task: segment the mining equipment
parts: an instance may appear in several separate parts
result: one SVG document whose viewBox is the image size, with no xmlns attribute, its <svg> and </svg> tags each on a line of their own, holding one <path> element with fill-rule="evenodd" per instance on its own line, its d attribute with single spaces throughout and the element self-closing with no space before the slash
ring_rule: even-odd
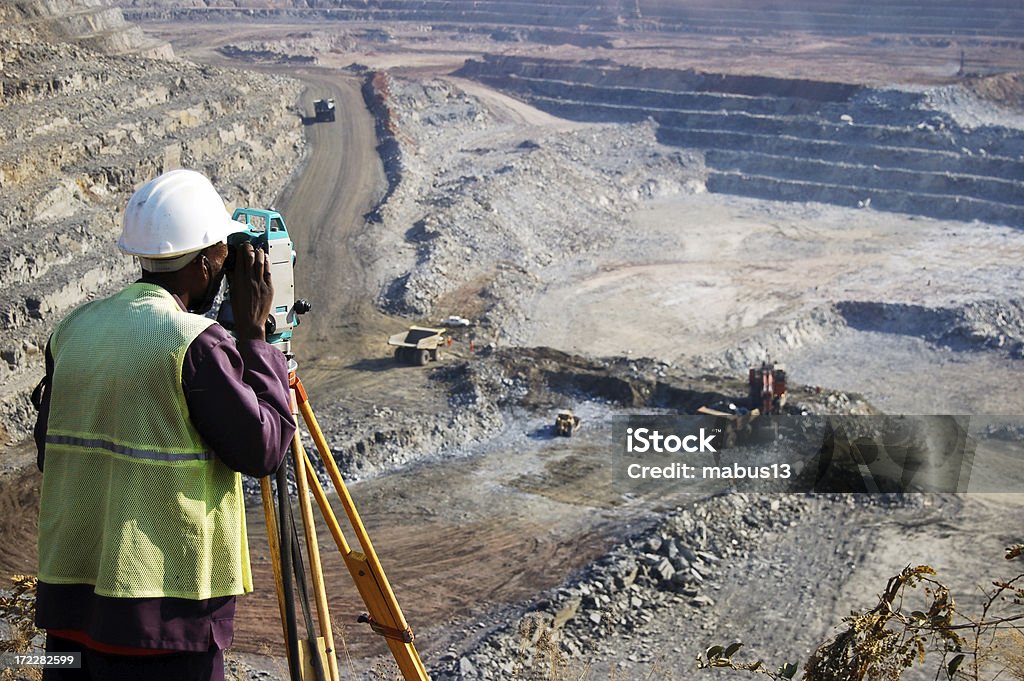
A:
<svg viewBox="0 0 1024 681">
<path fill-rule="evenodd" d="M 412 364 L 424 366 L 430 361 L 437 361 L 441 356 L 441 349 L 446 341 L 445 334 L 447 329 L 439 328 L 412 326 L 407 331 L 389 336 L 388 344 L 395 347 L 394 356 L 397 362 L 404 364 Z"/>
<path fill-rule="evenodd" d="M 554 428 L 556 435 L 564 437 L 571 437 L 579 428 L 581 420 L 578 416 L 574 415 L 572 411 L 565 409 L 558 412 L 555 419 Z"/>
<path fill-rule="evenodd" d="M 317 122 L 331 122 L 335 121 L 335 101 L 333 98 L 315 100 L 314 105 L 315 118 Z"/>
<path fill-rule="evenodd" d="M 756 408 L 763 414 L 781 414 L 786 402 L 786 371 L 783 365 L 766 361 L 758 368 L 749 368 L 749 401 L 752 409 Z"/>
<path fill-rule="evenodd" d="M 749 410 L 736 408 L 735 405 L 729 405 L 729 411 L 703 406 L 697 409 L 698 414 L 712 418 L 711 430 L 714 434 L 712 442 L 717 450 L 731 449 L 751 435 L 752 429 L 751 423 L 760 415 L 760 411 L 756 409 Z"/>
</svg>

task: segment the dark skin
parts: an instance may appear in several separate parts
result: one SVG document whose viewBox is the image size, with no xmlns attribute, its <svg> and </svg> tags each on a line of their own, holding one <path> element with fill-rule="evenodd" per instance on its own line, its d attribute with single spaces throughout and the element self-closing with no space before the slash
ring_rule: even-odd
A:
<svg viewBox="0 0 1024 681">
<path fill-rule="evenodd" d="M 250 243 L 239 245 L 235 269 L 230 275 L 231 301 L 235 322 L 235 335 L 240 340 L 265 340 L 264 324 L 271 311 L 274 292 L 269 264 L 264 251 L 254 249 Z M 179 297 L 186 308 L 203 299 L 210 284 L 221 275 L 228 252 L 227 245 L 222 242 L 203 249 L 195 259 L 178 271 L 166 273 L 143 272 L 143 281 L 160 285 Z"/>
</svg>

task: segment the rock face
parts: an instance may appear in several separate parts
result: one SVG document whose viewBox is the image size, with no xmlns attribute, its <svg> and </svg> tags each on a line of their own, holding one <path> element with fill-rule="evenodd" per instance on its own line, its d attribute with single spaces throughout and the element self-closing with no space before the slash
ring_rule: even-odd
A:
<svg viewBox="0 0 1024 681">
<path fill-rule="evenodd" d="M 143 33 L 140 28 L 126 22 L 121 10 L 107 4 L 105 0 L 16 0 L 8 10 L 10 17 L 5 21 L 22 22 L 39 26 L 61 40 L 109 54 L 133 54 L 150 58 L 173 59 L 173 50 L 168 43 L 150 38 Z"/>
<path fill-rule="evenodd" d="M 166 170 L 184 166 L 206 172 L 231 206 L 271 204 L 304 151 L 300 115 L 294 107 L 301 84 L 287 79 L 224 70 L 139 56 L 102 54 L 78 42 L 62 42 L 53 16 L 59 9 L 65 16 L 94 17 L 103 12 L 90 1 L 81 3 L 16 3 L 1 10 L 0 48 L 0 226 L 5 240 L 0 262 L 0 326 L 3 330 L 0 369 L 0 440 L 23 436 L 34 417 L 26 396 L 43 373 L 43 351 L 52 325 L 71 309 L 90 298 L 116 290 L 136 276 L 137 264 L 117 252 L 115 244 L 120 227 L 120 212 L 135 187 Z"/>
<path fill-rule="evenodd" d="M 563 63 L 529 58 L 497 57 L 468 62 L 460 74 L 503 89 L 552 114 L 575 120 L 610 122 L 657 121 L 659 142 L 705 151 L 708 191 L 786 201 L 812 201 L 966 221 L 979 220 L 1019 227 L 1024 225 L 1024 133 L 1019 129 L 995 126 L 966 127 L 958 122 L 955 111 L 943 110 L 925 93 L 876 89 L 846 84 L 585 63 Z"/>
</svg>

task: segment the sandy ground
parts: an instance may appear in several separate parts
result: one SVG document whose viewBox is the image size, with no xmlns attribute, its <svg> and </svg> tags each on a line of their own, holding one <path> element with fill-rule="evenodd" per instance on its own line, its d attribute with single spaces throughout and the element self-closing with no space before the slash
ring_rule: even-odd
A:
<svg viewBox="0 0 1024 681">
<path fill-rule="evenodd" d="M 631 215 L 631 230 L 596 258 L 556 264 L 539 276 L 549 283 L 526 307 L 532 311 L 524 327 L 505 329 L 509 344 L 549 345 L 585 354 L 647 356 L 678 363 L 725 351 L 761 336 L 767 339 L 788 321 L 806 316 L 817 306 L 840 301 L 880 301 L 931 306 L 957 306 L 973 300 L 1014 298 L 1024 269 L 1024 233 L 1013 228 L 946 222 L 867 210 L 853 210 L 817 204 L 798 206 L 704 194 L 662 200 Z M 786 364 L 795 380 L 805 384 L 837 387 L 862 393 L 886 412 L 1021 414 L 1024 401 L 1012 376 L 1023 377 L 1021 364 L 986 353 L 956 353 L 915 338 L 843 328 L 837 332 L 823 326 L 817 336 L 800 339 L 771 358 Z"/>
</svg>

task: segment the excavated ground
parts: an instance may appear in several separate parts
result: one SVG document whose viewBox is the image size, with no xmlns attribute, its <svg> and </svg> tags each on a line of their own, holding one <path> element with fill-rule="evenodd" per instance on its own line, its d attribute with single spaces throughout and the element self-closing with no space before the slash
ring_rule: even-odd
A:
<svg viewBox="0 0 1024 681">
<path fill-rule="evenodd" d="M 768 352 L 792 366 L 804 383 L 862 389 L 887 410 L 1017 413 L 1022 405 L 1009 377 L 1019 372 L 1020 319 L 1014 282 L 1018 279 L 1022 237 L 1013 227 L 964 223 L 806 203 L 774 203 L 703 193 L 711 170 L 704 154 L 670 146 L 655 121 L 626 125 L 561 119 L 470 79 L 434 76 L 458 68 L 476 45 L 461 34 L 447 45 L 435 35 L 436 50 L 411 51 L 398 30 L 371 51 L 358 49 L 372 30 L 335 35 L 290 26 L 280 43 L 255 38 L 263 28 L 242 27 L 237 39 L 285 53 L 314 53 L 320 65 L 388 67 L 392 77 L 377 83 L 386 96 L 385 174 L 390 180 L 387 200 L 355 243 L 368 257 L 364 281 L 386 311 L 434 320 L 454 313 L 472 317 L 479 326 L 457 334 L 456 352 L 467 358 L 468 340 L 506 347 L 543 344 L 587 355 L 653 356 L 678 367 L 699 366 L 734 376 Z M 495 678 L 551 676 L 550 662 L 514 631 L 524 610 L 541 607 L 554 618 L 562 611 L 564 579 L 614 548 L 622 537 L 654 522 L 671 503 L 616 498 L 589 461 L 603 439 L 599 424 L 620 408 L 595 404 L 576 388 L 535 401 L 512 374 L 505 385 L 517 407 L 491 407 L 492 391 L 453 389 L 450 374 L 440 374 L 454 414 L 482 413 L 471 421 L 442 416 L 442 435 L 410 424 L 407 417 L 422 388 L 410 385 L 407 399 L 388 398 L 387 359 L 371 373 L 333 364 L 317 398 L 333 422 L 358 431 L 361 418 L 376 423 L 382 445 L 363 447 L 388 461 L 403 461 L 409 445 L 439 460 L 353 486 L 400 596 L 420 630 L 421 647 L 435 674 Z M 921 556 L 932 535 L 917 524 L 959 537 L 956 527 L 989 528 L 987 517 L 1019 518 L 1020 508 L 997 496 L 993 502 L 943 505 L 944 525 L 914 506 L 902 512 L 825 503 L 775 515 L 778 560 L 749 551 L 713 573 L 709 609 L 639 593 L 643 618 L 604 632 L 581 612 L 575 631 L 563 631 L 572 667 L 591 676 L 686 678 L 690 653 L 729 635 L 760 642 L 757 652 L 804 654 L 853 603 L 864 607 L 894 569 L 893 556 Z M 1017 125 L 1013 114 L 966 94 L 945 98 L 962 106 L 899 114 L 893 128 L 941 115 Z M 592 425 L 571 443 L 551 442 L 544 434 L 549 413 L 568 402 Z M 785 627 L 760 612 L 782 608 L 794 584 L 817 584 L 800 590 L 800 617 Z M 984 573 L 988 559 L 944 563 L 965 590 Z M 329 402 L 354 380 L 368 412 L 356 418 Z M 801 75 L 780 53 L 764 70 L 778 77 Z M 341 433 L 332 443 L 361 460 L 355 436 Z M 387 519 L 397 498 L 408 513 L 401 529 Z M 1007 536 L 981 533 L 979 541 L 996 553 Z M 193 33 L 189 40 L 200 54 L 211 54 L 212 45 Z M 850 409 L 849 401 L 822 398 L 822 409 Z M 372 646 L 349 628 L 350 650 Z M 867 83 L 884 83 L 883 68 L 865 71 Z M 936 384 L 950 381 L 962 388 L 932 396 Z M 737 601 L 751 604 L 749 615 L 732 617 Z M 837 521 L 853 514 L 872 530 Z M 562 47 L 549 50 L 576 57 L 584 50 Z M 173 40 L 183 30 L 171 24 L 164 35 Z M 776 108 L 784 114 L 794 100 L 781 98 Z M 560 360 L 567 375 L 576 375 L 572 361 Z M 751 530 L 750 545 L 763 540 L 761 530 Z M 735 382 L 718 394 L 742 394 Z M 273 617 L 261 625 L 273 641 Z M 410 565 L 430 564 L 427 576 Z"/>
<path fill-rule="evenodd" d="M 936 562 L 965 590 L 985 579 L 1022 517 L 1019 496 L 937 498 L 897 504 L 748 493 L 705 499 L 677 491 L 654 497 L 623 495 L 600 464 L 616 414 L 659 409 L 682 411 L 743 396 L 745 366 L 770 354 L 790 367 L 796 405 L 812 412 L 921 411 L 1020 414 L 1020 354 L 1024 331 L 1016 286 L 1021 274 L 1019 107 L 1019 81 L 1007 77 L 952 85 L 960 49 L 948 40 L 897 36 L 787 35 L 714 35 L 570 32 L 562 7 L 530 30 L 400 24 L 163 23 L 146 26 L 182 54 L 217 66 L 245 64 L 273 82 L 286 72 L 308 82 L 307 91 L 286 90 L 292 124 L 322 95 L 338 98 L 339 123 L 304 126 L 310 152 L 283 193 L 270 182 L 241 198 L 280 206 L 294 231 L 299 251 L 298 290 L 315 304 L 299 335 L 302 377 L 433 675 L 440 678 L 690 678 L 692 657 L 708 645 L 740 637 L 773 662 L 804 655 L 850 607 L 865 607 L 905 561 Z M 725 178 L 764 178 L 769 168 L 794 188 L 826 163 L 860 202 L 896 181 L 882 170 L 884 156 L 905 179 L 938 157 L 930 190 L 942 196 L 963 185 L 955 168 L 1005 161 L 1002 186 L 994 169 L 969 173 L 987 213 L 970 214 L 1005 225 L 926 217 L 845 207 L 817 188 L 790 204 L 719 193 Z M 279 624 L 258 507 L 250 515 L 258 591 L 241 605 L 233 671 L 239 678 L 282 678 Z M 450 313 L 471 317 L 476 326 L 456 332 L 450 360 L 437 369 L 396 368 L 382 339 L 412 321 L 438 321 Z M 4 571 L 32 570 L 36 474 L 17 465 L 4 472 Z M 343 632 L 351 677 L 389 678 L 380 643 L 350 622 L 360 609 L 337 558 L 325 551 L 334 616 Z M 977 71 L 1022 69 L 1018 39 L 995 18 L 1016 8 L 993 4 L 965 43 Z M 703 581 L 668 590 L 653 575 L 655 555 L 670 545 L 696 553 L 686 563 Z M 550 436 L 551 413 L 568 404 L 584 418 L 585 429 L 569 441 Z M 854 162 L 818 153 L 812 140 L 828 133 L 862 155 Z M 698 145 L 665 132 L 678 115 L 716 144 Z M 632 574 L 624 599 L 600 599 L 597 584 Z M 721 76 L 707 92 L 686 88 L 689 68 Z M 929 214 L 930 202 L 908 195 L 882 208 Z M 294 142 L 285 115 L 269 114 L 271 134 Z M 731 10 L 706 9 L 690 16 L 710 28 Z M 985 451 L 1002 470 L 1020 451 Z M 563 677 L 552 671 L 551 650 L 566 653 Z M 10 449 L 4 461 L 30 461 L 31 448 Z M 770 75 L 757 95 L 747 90 L 752 75 Z M 183 16 L 155 8 L 131 16 Z M 789 137 L 800 152 L 768 146 Z M 37 349 L 51 317 L 35 326 Z M 799 164 L 776 163 L 772 156 L 803 158 Z M 763 29 L 744 14 L 744 32 Z M 655 87 L 670 72 L 676 86 Z M 957 550 L 968 537 L 978 551 Z"/>
</svg>

